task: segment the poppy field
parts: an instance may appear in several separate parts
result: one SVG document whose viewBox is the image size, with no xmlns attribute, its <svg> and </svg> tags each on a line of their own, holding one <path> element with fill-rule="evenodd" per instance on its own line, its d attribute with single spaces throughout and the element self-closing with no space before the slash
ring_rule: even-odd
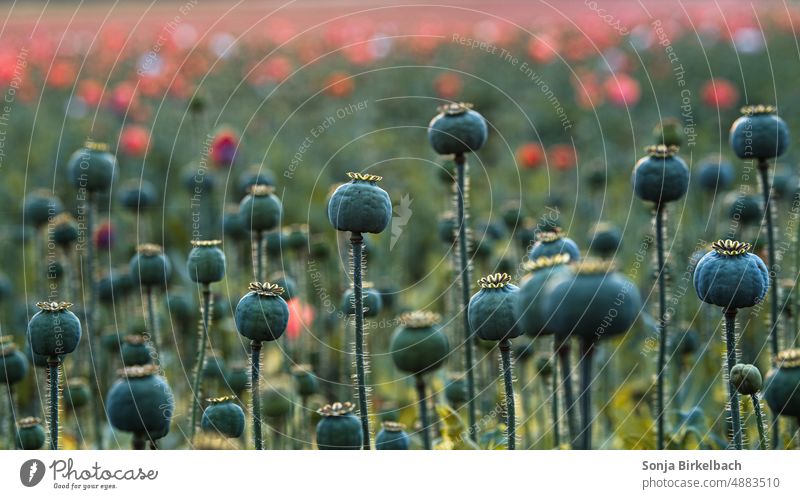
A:
<svg viewBox="0 0 800 499">
<path fill-rule="evenodd" d="M 800 8 L 780 2 L 500 2 L 423 6 L 389 2 L 206 4 L 191 0 L 155 5 L 10 5 L 0 32 L 0 213 L 0 449 L 545 450 L 574 449 L 760 450 L 800 448 L 800 188 L 793 135 L 799 130 Z"/>
</svg>

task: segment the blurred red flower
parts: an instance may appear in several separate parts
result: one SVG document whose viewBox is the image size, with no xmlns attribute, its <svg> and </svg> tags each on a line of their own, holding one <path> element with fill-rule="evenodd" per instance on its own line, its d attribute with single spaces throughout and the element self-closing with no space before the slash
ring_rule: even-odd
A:
<svg viewBox="0 0 800 499">
<path fill-rule="evenodd" d="M 552 164 L 556 169 L 564 171 L 574 168 L 577 163 L 577 157 L 575 149 L 570 144 L 558 144 L 551 147 L 548 152 L 548 155 Z"/>
<path fill-rule="evenodd" d="M 291 298 L 287 303 L 289 310 L 289 320 L 287 326 L 286 332 L 288 339 L 295 340 L 301 335 L 303 331 L 308 329 L 313 321 L 315 316 L 314 310 L 312 306 L 304 303 L 298 298 Z"/>
<path fill-rule="evenodd" d="M 103 86 L 95 80 L 89 79 L 79 81 L 77 92 L 78 96 L 87 106 L 92 107 L 99 105 L 103 94 Z"/>
<path fill-rule="evenodd" d="M 641 95 L 641 90 L 638 81 L 626 74 L 622 73 L 613 76 L 606 80 L 604 85 L 605 93 L 610 102 L 618 107 L 633 106 L 639 102 Z"/>
<path fill-rule="evenodd" d="M 716 107 L 722 109 L 728 109 L 736 105 L 739 99 L 739 93 L 736 87 L 730 81 L 723 79 L 711 79 L 704 84 L 701 90 L 701 97 L 704 104 L 710 107 Z"/>
<path fill-rule="evenodd" d="M 150 133 L 146 128 L 140 125 L 126 125 L 121 133 L 119 140 L 119 149 L 126 155 L 132 157 L 143 157 L 148 151 L 150 143 Z"/>
<path fill-rule="evenodd" d="M 353 92 L 354 88 L 353 80 L 350 75 L 344 72 L 334 72 L 327 78 L 325 83 L 326 87 L 326 92 L 333 97 L 342 98 L 349 96 Z"/>
<path fill-rule="evenodd" d="M 47 85 L 53 88 L 62 89 L 72 86 L 76 78 L 76 71 L 74 65 L 70 62 L 61 60 L 63 61 L 56 61 L 47 74 L 46 81 Z"/>
<path fill-rule="evenodd" d="M 516 160 L 520 166 L 526 169 L 531 169 L 536 168 L 541 165 L 545 155 L 543 149 L 540 144 L 533 142 L 529 142 L 519 146 L 516 151 Z"/>
<path fill-rule="evenodd" d="M 108 220 L 99 225 L 93 236 L 93 243 L 98 250 L 108 250 L 114 245 L 115 235 L 113 225 Z"/>
<path fill-rule="evenodd" d="M 210 156 L 214 165 L 218 167 L 231 167 L 235 162 L 237 154 L 237 150 L 239 145 L 239 136 L 231 127 L 222 127 L 215 135 L 212 141 L 210 152 Z"/>
<path fill-rule="evenodd" d="M 444 99 L 453 100 L 461 93 L 463 86 L 463 82 L 459 75 L 452 73 L 444 73 L 437 76 L 434 82 L 435 89 L 438 96 Z"/>
<path fill-rule="evenodd" d="M 112 109 L 119 114 L 124 114 L 129 111 L 130 108 L 135 106 L 136 102 L 136 86 L 129 82 L 120 82 L 112 91 L 109 103 Z"/>
<path fill-rule="evenodd" d="M 538 63 L 543 64 L 549 63 L 557 57 L 558 47 L 558 41 L 552 36 L 545 34 L 541 34 L 531 38 L 528 44 L 528 53 L 532 60 Z"/>
</svg>

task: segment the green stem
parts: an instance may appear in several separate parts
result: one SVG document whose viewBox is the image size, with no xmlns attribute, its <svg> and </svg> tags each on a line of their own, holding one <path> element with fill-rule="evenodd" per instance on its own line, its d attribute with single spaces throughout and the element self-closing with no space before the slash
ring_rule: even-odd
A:
<svg viewBox="0 0 800 499">
<path fill-rule="evenodd" d="M 431 441 L 429 431 L 429 427 L 426 394 L 426 385 L 422 375 L 419 373 L 416 377 L 416 388 L 418 396 L 421 430 L 423 442 L 423 446 L 425 450 L 431 450 Z"/>
<path fill-rule="evenodd" d="M 657 249 L 658 280 L 659 294 L 659 344 L 657 364 L 657 392 L 656 407 L 657 429 L 657 449 L 663 450 L 665 437 L 665 391 L 666 357 L 668 334 L 667 328 L 668 322 L 666 307 L 666 277 L 664 242 L 665 231 L 664 222 L 664 206 L 660 204 L 656 207 L 655 218 L 655 225 Z"/>
<path fill-rule="evenodd" d="M 551 364 L 550 384 L 552 429 L 553 441 L 553 447 L 557 449 L 560 447 L 560 428 L 559 393 L 558 387 L 559 383 L 558 371 L 559 371 L 556 341 L 553 337 Z"/>
<path fill-rule="evenodd" d="M 256 280 L 259 282 L 264 282 L 264 264 L 263 259 L 264 247 L 263 249 L 264 242 L 263 231 L 256 231 L 255 234 L 255 255 L 254 255 L 256 271 Z"/>
<path fill-rule="evenodd" d="M 736 364 L 737 362 L 735 324 L 737 309 L 729 309 L 724 312 L 725 320 L 726 347 L 727 375 Z M 733 436 L 733 443 L 736 450 L 742 450 L 742 432 L 740 414 L 739 396 L 735 386 L 728 381 L 730 413 L 732 422 Z"/>
<path fill-rule="evenodd" d="M 763 159 L 759 159 L 758 164 L 763 195 L 767 236 L 767 247 L 771 297 L 768 335 L 770 340 L 770 346 L 773 362 L 779 352 L 778 327 L 778 299 L 777 272 L 773 222 L 771 196 L 771 188 L 769 178 L 769 163 Z M 772 416 L 772 447 L 777 449 L 777 445 L 780 440 L 780 429 L 778 416 L 775 412 Z"/>
<path fill-rule="evenodd" d="M 157 320 L 155 310 L 155 306 L 152 286 L 147 286 L 146 291 L 147 310 L 148 318 L 148 327 L 151 340 L 158 353 L 161 354 L 161 347 Z"/>
<path fill-rule="evenodd" d="M 463 153 L 457 153 L 454 158 L 457 176 L 456 195 L 459 253 L 459 261 L 461 281 L 462 305 L 464 317 L 463 324 L 464 328 L 465 370 L 467 385 L 469 436 L 474 437 L 477 432 L 475 384 L 473 368 L 474 344 L 469 322 L 465 317 L 470 299 L 470 274 L 466 224 L 467 218 L 465 207 L 466 194 L 466 178 L 465 157 Z"/>
<path fill-rule="evenodd" d="M 350 239 L 352 248 L 353 280 L 355 311 L 355 350 L 357 378 L 357 388 L 359 403 L 359 410 L 364 440 L 364 450 L 370 450 L 369 416 L 366 383 L 364 341 L 364 321 L 362 275 L 362 260 L 363 238 L 360 232 L 352 232 Z"/>
<path fill-rule="evenodd" d="M 515 404 L 513 386 L 513 380 L 512 365 L 510 353 L 511 349 L 511 340 L 505 339 L 499 343 L 499 348 L 501 355 L 502 368 L 503 374 L 506 403 L 507 443 L 507 450 L 515 450 L 516 446 L 516 432 L 515 409 Z"/>
<path fill-rule="evenodd" d="M 592 363 L 594 355 L 594 344 L 590 341 L 583 341 L 581 344 L 581 359 L 580 363 L 581 381 L 580 406 L 582 427 L 579 439 L 583 450 L 591 450 L 592 444 L 592 427 L 591 392 L 592 368 Z"/>
<path fill-rule="evenodd" d="M 260 407 L 259 382 L 260 372 L 260 354 L 262 345 L 260 341 L 253 340 L 251 343 L 251 386 L 252 406 L 253 428 L 254 446 L 256 450 L 262 450 L 263 448 Z"/>
<path fill-rule="evenodd" d="M 91 194 L 87 194 L 86 207 L 86 226 L 87 236 L 86 240 L 87 256 L 87 272 L 89 280 L 89 301 L 85 305 L 86 327 L 90 352 L 89 377 L 90 386 L 96 391 L 92 403 L 93 430 L 95 443 L 95 447 L 99 450 L 104 448 L 102 425 L 102 393 L 95 360 L 100 357 L 99 334 L 96 330 L 96 315 L 95 306 L 97 302 L 97 288 L 95 280 L 95 256 L 93 235 L 94 229 L 94 218 L 95 204 Z"/>
<path fill-rule="evenodd" d="M 49 414 L 50 436 L 50 450 L 58 450 L 58 437 L 59 433 L 58 422 L 59 416 L 58 412 L 59 396 L 59 362 L 57 358 L 50 358 L 48 361 L 48 375 L 50 386 Z"/>
<path fill-rule="evenodd" d="M 757 394 L 752 394 L 751 398 L 753 405 L 758 429 L 759 439 L 759 449 L 764 450 L 768 449 L 766 436 L 762 412 L 759 398 Z"/>
<path fill-rule="evenodd" d="M 207 340 L 209 332 L 209 324 L 211 301 L 211 296 L 209 284 L 205 283 L 203 286 L 202 292 L 203 302 L 201 309 L 202 317 L 202 328 L 198 328 L 198 342 L 197 346 L 194 379 L 192 390 L 195 401 L 192 405 L 190 436 L 190 440 L 193 440 L 196 431 L 198 415 L 203 402 L 202 389 L 202 376 Z"/>
<path fill-rule="evenodd" d="M 14 388 L 9 384 L 7 387 L 7 395 L 9 410 L 8 433 L 9 440 L 8 449 L 14 449 L 16 445 L 16 441 L 15 437 L 16 431 L 16 417 L 14 399 Z"/>
<path fill-rule="evenodd" d="M 565 410 L 570 439 L 574 450 L 576 448 L 578 433 L 578 427 L 574 409 L 575 404 L 572 385 L 571 349 L 568 343 L 564 342 L 558 349 L 564 394 Z"/>
</svg>

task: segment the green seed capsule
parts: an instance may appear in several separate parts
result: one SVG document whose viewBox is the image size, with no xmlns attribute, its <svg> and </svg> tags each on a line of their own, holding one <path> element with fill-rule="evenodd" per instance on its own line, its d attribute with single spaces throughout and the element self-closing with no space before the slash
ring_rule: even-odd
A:
<svg viewBox="0 0 800 499">
<path fill-rule="evenodd" d="M 235 401 L 234 397 L 207 398 L 209 404 L 202 415 L 201 426 L 204 431 L 215 431 L 226 437 L 233 438 L 238 438 L 243 434 L 245 426 L 245 415 L 243 410 Z"/>
<path fill-rule="evenodd" d="M 320 450 L 360 450 L 363 443 L 363 434 L 360 420 L 352 412 L 354 408 L 350 402 L 338 403 L 327 405 L 317 411 L 322 417 L 316 428 L 316 437 L 317 445 Z"/>
<path fill-rule="evenodd" d="M 208 284 L 221 281 L 225 275 L 226 267 L 226 260 L 225 255 L 219 246 L 222 242 L 218 240 L 195 240 L 191 242 L 193 247 L 188 256 L 187 261 L 187 269 L 190 279 L 194 282 Z"/>
<path fill-rule="evenodd" d="M 171 275 L 171 265 L 161 246 L 153 244 L 143 244 L 137 247 L 137 252 L 131 260 L 129 265 L 131 277 L 135 283 L 139 283 L 143 287 L 160 287 L 165 286 Z"/>
<path fill-rule="evenodd" d="M 38 418 L 28 417 L 18 421 L 15 439 L 16 447 L 21 450 L 39 450 L 44 446 L 46 438 L 46 433 Z"/>
<path fill-rule="evenodd" d="M 410 438 L 405 430 L 405 426 L 399 423 L 389 421 L 385 421 L 381 430 L 376 434 L 375 447 L 378 450 L 409 450 L 411 443 Z"/>
<path fill-rule="evenodd" d="M 445 362 L 450 350 L 448 339 L 439 326 L 439 318 L 438 314 L 422 311 L 416 311 L 401 315 L 401 321 L 402 325 L 393 333 L 390 344 L 390 352 L 395 365 L 400 370 L 412 374 L 420 375 L 437 369 Z"/>
<path fill-rule="evenodd" d="M 83 190 L 93 193 L 108 191 L 113 181 L 117 162 L 108 145 L 87 140 L 83 148 L 78 149 L 69 159 L 67 165 L 67 171 L 71 182 L 76 189 Z"/>
<path fill-rule="evenodd" d="M 79 343 L 81 336 L 81 326 L 80 321 L 76 315 L 69 311 L 71 303 L 41 302 L 36 304 L 40 311 L 32 317 L 28 325 L 28 336 L 34 353 L 47 357 L 60 357 L 72 353 Z"/>
<path fill-rule="evenodd" d="M 146 366 L 138 366 L 126 367 L 121 373 L 122 377 L 116 381 L 109 391 L 106 397 L 106 405 L 109 421 L 114 428 L 153 440 L 161 438 L 168 433 L 171 420 L 175 407 L 175 400 L 170 388 L 165 379 L 158 374 L 158 366 L 151 364 Z"/>
</svg>

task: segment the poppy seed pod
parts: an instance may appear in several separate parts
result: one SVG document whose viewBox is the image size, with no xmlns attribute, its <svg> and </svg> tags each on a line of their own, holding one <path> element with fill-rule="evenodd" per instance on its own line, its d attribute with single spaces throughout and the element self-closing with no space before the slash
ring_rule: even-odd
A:
<svg viewBox="0 0 800 499">
<path fill-rule="evenodd" d="M 601 258 L 607 259 L 612 257 L 617 251 L 621 243 L 622 238 L 622 234 L 619 228 L 611 224 L 603 222 L 599 222 L 595 226 L 590 239 L 589 250 Z"/>
<path fill-rule="evenodd" d="M 108 305 L 113 305 L 117 300 L 121 300 L 128 296 L 133 289 L 133 280 L 127 268 L 122 270 L 115 270 L 111 272 L 97 281 L 97 290 L 98 300 L 102 303 Z"/>
<path fill-rule="evenodd" d="M 308 397 L 317 393 L 319 388 L 319 382 L 312 370 L 312 366 L 308 365 L 297 365 L 292 368 L 291 372 L 295 382 L 297 393 L 304 398 Z"/>
<path fill-rule="evenodd" d="M 8 342 L 0 342 L 0 383 L 11 387 L 24 379 L 27 374 L 29 364 L 25 355 L 17 349 L 14 343 Z"/>
<path fill-rule="evenodd" d="M 570 266 L 570 270 L 553 277 L 546 287 L 543 309 L 550 322 L 549 328 L 555 333 L 557 340 L 562 341 L 574 335 L 581 340 L 593 342 L 624 333 L 633 325 L 641 309 L 641 299 L 636 285 L 620 274 L 613 270 L 613 265 L 607 261 L 588 259 Z"/>
<path fill-rule="evenodd" d="M 91 398 L 89 387 L 84 379 L 77 378 L 75 379 L 71 379 L 64 385 L 63 396 L 64 400 L 68 407 L 74 411 L 86 406 L 89 402 Z"/>
<path fill-rule="evenodd" d="M 732 192 L 725 196 L 723 202 L 727 209 L 728 217 L 732 220 L 740 222 L 744 225 L 755 225 L 760 223 L 764 213 L 760 198 L 756 195 L 749 195 L 738 192 Z"/>
<path fill-rule="evenodd" d="M 68 310 L 73 305 L 65 302 L 41 302 L 36 304 L 40 310 L 31 319 L 28 325 L 28 338 L 34 353 L 47 357 L 60 357 L 73 352 L 79 343 L 81 336 L 81 323 L 77 316 Z"/>
<path fill-rule="evenodd" d="M 272 283 L 277 285 L 284 290 L 281 296 L 287 302 L 293 298 L 297 295 L 297 285 L 294 279 L 289 276 L 285 274 L 276 274 L 271 277 L 270 280 Z"/>
<path fill-rule="evenodd" d="M 363 434 L 360 420 L 352 412 L 355 408 L 350 402 L 340 403 L 336 402 L 325 406 L 317 411 L 322 418 L 316 426 L 316 439 L 319 450 L 360 450 L 363 443 Z"/>
<path fill-rule="evenodd" d="M 16 447 L 21 450 L 39 450 L 44 446 L 46 438 L 46 433 L 38 418 L 31 417 L 27 417 L 18 421 L 15 438 Z"/>
<path fill-rule="evenodd" d="M 331 224 L 339 231 L 346 231 L 358 233 L 381 233 L 388 225 L 392 216 L 392 208 L 391 201 L 387 192 L 378 186 L 377 182 L 381 180 L 380 176 L 361 173 L 350 172 L 346 174 L 352 181 L 341 185 L 331 194 L 327 208 L 328 218 Z"/>
<path fill-rule="evenodd" d="M 741 395 L 752 395 L 758 393 L 762 387 L 762 377 L 760 372 L 756 366 L 749 364 L 737 364 L 730 370 L 729 377 L 729 381 Z"/>
<path fill-rule="evenodd" d="M 69 159 L 67 165 L 68 175 L 72 184 L 77 189 L 95 193 L 108 190 L 112 183 L 114 176 L 117 162 L 115 157 L 110 151 L 110 147 L 106 144 L 91 141 L 87 141 L 82 148 L 78 149 Z"/>
<path fill-rule="evenodd" d="M 120 372 L 121 376 L 110 389 L 106 398 L 106 407 L 109 421 L 114 428 L 154 440 L 165 436 L 168 432 L 175 405 L 175 401 L 170 388 L 165 379 L 158 374 L 158 366 L 152 364 L 145 366 L 129 366 Z"/>
<path fill-rule="evenodd" d="M 242 223 L 247 230 L 254 232 L 261 232 L 272 231 L 280 225 L 282 213 L 282 205 L 280 200 L 274 194 L 274 187 L 265 185 L 255 185 L 250 188 L 249 194 L 243 198 L 239 206 L 239 212 Z"/>
<path fill-rule="evenodd" d="M 73 217 L 67 213 L 61 213 L 52 220 L 52 234 L 53 242 L 65 249 L 67 248 L 79 238 L 79 228 L 77 223 Z"/>
<path fill-rule="evenodd" d="M 164 286 L 171 275 L 171 265 L 161 246 L 154 244 L 142 244 L 137 247 L 137 252 L 131 260 L 129 266 L 131 277 L 135 283 L 139 283 L 143 287 L 155 287 Z"/>
<path fill-rule="evenodd" d="M 385 421 L 382 428 L 375 437 L 375 446 L 376 450 L 408 450 L 410 447 L 410 438 L 405 430 L 405 426 L 399 423 L 391 421 Z"/>
<path fill-rule="evenodd" d="M 133 179 L 125 182 L 120 191 L 119 200 L 122 207 L 127 209 L 136 213 L 154 206 L 158 201 L 155 187 L 149 181 L 141 179 Z"/>
<path fill-rule="evenodd" d="M 206 431 L 215 431 L 226 437 L 233 438 L 238 438 L 243 434 L 245 426 L 245 414 L 242 408 L 234 402 L 235 398 L 230 396 L 226 397 L 212 398 L 207 399 L 209 404 L 204 411 L 201 422 L 202 429 Z"/>
<path fill-rule="evenodd" d="M 250 381 L 250 376 L 249 367 L 244 364 L 235 364 L 228 369 L 225 376 L 225 382 L 232 392 L 238 395 L 243 393 L 248 388 Z"/>
<path fill-rule="evenodd" d="M 791 349 L 780 352 L 775 359 L 775 366 L 767 375 L 764 387 L 764 397 L 772 412 L 785 416 L 800 418 L 800 349 Z"/>
<path fill-rule="evenodd" d="M 715 305 L 727 310 L 751 307 L 761 302 L 765 296 L 769 287 L 769 272 L 760 257 L 750 252 L 750 244 L 731 240 L 719 240 L 712 244 L 712 249 L 698 262 L 694 274 L 694 287 L 699 298 L 704 302 Z"/>
<path fill-rule="evenodd" d="M 239 208 L 238 205 L 228 205 L 225 210 L 222 217 L 222 222 L 223 232 L 225 236 L 236 242 L 245 241 L 249 236 L 249 227 L 246 227 L 243 222 L 243 218 L 239 212 Z"/>
<path fill-rule="evenodd" d="M 468 318 L 471 330 L 478 338 L 488 341 L 502 341 L 515 338 L 521 335 L 522 331 L 518 326 L 513 310 L 516 299 L 517 286 L 510 283 L 511 278 L 509 274 L 496 273 L 482 278 L 478 281 L 480 289 L 470 300 L 468 308 Z"/>
<path fill-rule="evenodd" d="M 550 257 L 540 257 L 533 261 L 526 262 L 525 269 L 527 273 L 523 279 L 516 294 L 514 306 L 514 316 L 518 323 L 518 328 L 528 335 L 533 338 L 543 335 L 548 335 L 554 332 L 548 328 L 549 321 L 543 310 L 544 295 L 547 284 L 552 277 L 567 270 L 566 264 L 570 262 L 570 258 L 566 253 Z"/>
<path fill-rule="evenodd" d="M 26 224 L 36 228 L 40 228 L 48 224 L 51 219 L 61 214 L 64 210 L 62 203 L 51 191 L 42 189 L 32 192 L 24 197 L 23 214 Z"/>
<path fill-rule="evenodd" d="M 434 313 L 425 311 L 415 311 L 401 315 L 400 320 L 402 324 L 392 335 L 389 348 L 393 361 L 399 370 L 412 374 L 420 375 L 434 370 L 441 366 L 449 353 L 449 343 L 447 337 L 441 330 L 439 326 L 440 316 Z"/>
<path fill-rule="evenodd" d="M 249 193 L 251 188 L 256 185 L 275 186 L 275 176 L 269 169 L 259 166 L 254 166 L 240 174 L 238 181 L 239 192 L 244 196 Z"/>
<path fill-rule="evenodd" d="M 700 186 L 704 191 L 710 194 L 726 190 L 731 186 L 734 180 L 734 169 L 729 163 L 719 156 L 715 156 L 705 159 L 701 164 L 698 174 L 698 178 Z"/>
<path fill-rule="evenodd" d="M 565 235 L 563 231 L 558 227 L 552 226 L 537 232 L 535 236 L 536 241 L 528 255 L 530 260 L 534 261 L 540 257 L 553 257 L 562 254 L 567 254 L 572 262 L 577 262 L 580 258 L 580 251 L 576 243 Z"/>
<path fill-rule="evenodd" d="M 226 267 L 226 262 L 225 255 L 219 246 L 222 242 L 219 240 L 191 240 L 192 248 L 187 259 L 187 268 L 191 281 L 203 284 L 209 284 L 221 281 L 225 275 Z"/>
<path fill-rule="evenodd" d="M 634 167 L 632 179 L 635 195 L 641 199 L 652 202 L 658 205 L 680 199 L 687 193 L 689 182 L 689 171 L 686 164 L 677 154 L 678 150 L 677 146 L 669 146 L 661 145 L 650 146 L 646 149 L 647 155 L 639 160 Z"/>
<path fill-rule="evenodd" d="M 292 393 L 287 389 L 283 387 L 269 386 L 260 393 L 261 403 L 261 413 L 265 418 L 280 419 L 287 418 L 290 414 L 294 403 Z"/>
<path fill-rule="evenodd" d="M 765 160 L 775 158 L 783 155 L 789 146 L 790 140 L 788 126 L 776 113 L 776 109 L 772 106 L 758 105 L 754 106 L 748 106 L 741 109 L 742 116 L 737 119 L 731 126 L 729 137 L 731 146 L 735 154 L 742 159 L 758 159 Z"/>
<path fill-rule="evenodd" d="M 363 285 L 362 290 L 364 313 L 364 317 L 374 317 L 380 314 L 383 306 L 381 293 L 373 287 L 372 283 L 366 282 Z M 347 315 L 355 315 L 355 297 L 353 288 L 348 288 L 343 295 L 341 309 Z"/>
<path fill-rule="evenodd" d="M 130 335 L 125 337 L 120 349 L 120 354 L 122 362 L 125 367 L 140 365 L 147 365 L 153 363 L 154 359 L 154 353 L 152 348 L 148 343 L 149 337 L 142 335 Z"/>
<path fill-rule="evenodd" d="M 234 315 L 235 324 L 239 333 L 250 340 L 259 341 L 274 341 L 282 336 L 287 326 L 289 318 L 288 304 L 280 297 L 284 290 L 275 284 L 254 282 L 249 285 L 249 291 L 237 304 Z"/>
<path fill-rule="evenodd" d="M 445 397 L 448 403 L 449 404 L 454 407 L 459 407 L 468 401 L 466 381 L 463 374 L 451 377 L 445 386 Z"/>
<path fill-rule="evenodd" d="M 309 237 L 308 226 L 304 224 L 294 224 L 289 227 L 287 238 L 287 245 L 291 250 L 298 251 L 303 251 L 308 247 L 309 241 Z"/>
<path fill-rule="evenodd" d="M 430 122 L 428 126 L 428 138 L 431 145 L 436 152 L 441 155 L 461 154 L 479 150 L 486 142 L 488 135 L 488 127 L 486 121 L 482 115 L 472 109 L 472 105 L 467 103 L 451 103 L 438 107 L 438 113 Z"/>
</svg>

